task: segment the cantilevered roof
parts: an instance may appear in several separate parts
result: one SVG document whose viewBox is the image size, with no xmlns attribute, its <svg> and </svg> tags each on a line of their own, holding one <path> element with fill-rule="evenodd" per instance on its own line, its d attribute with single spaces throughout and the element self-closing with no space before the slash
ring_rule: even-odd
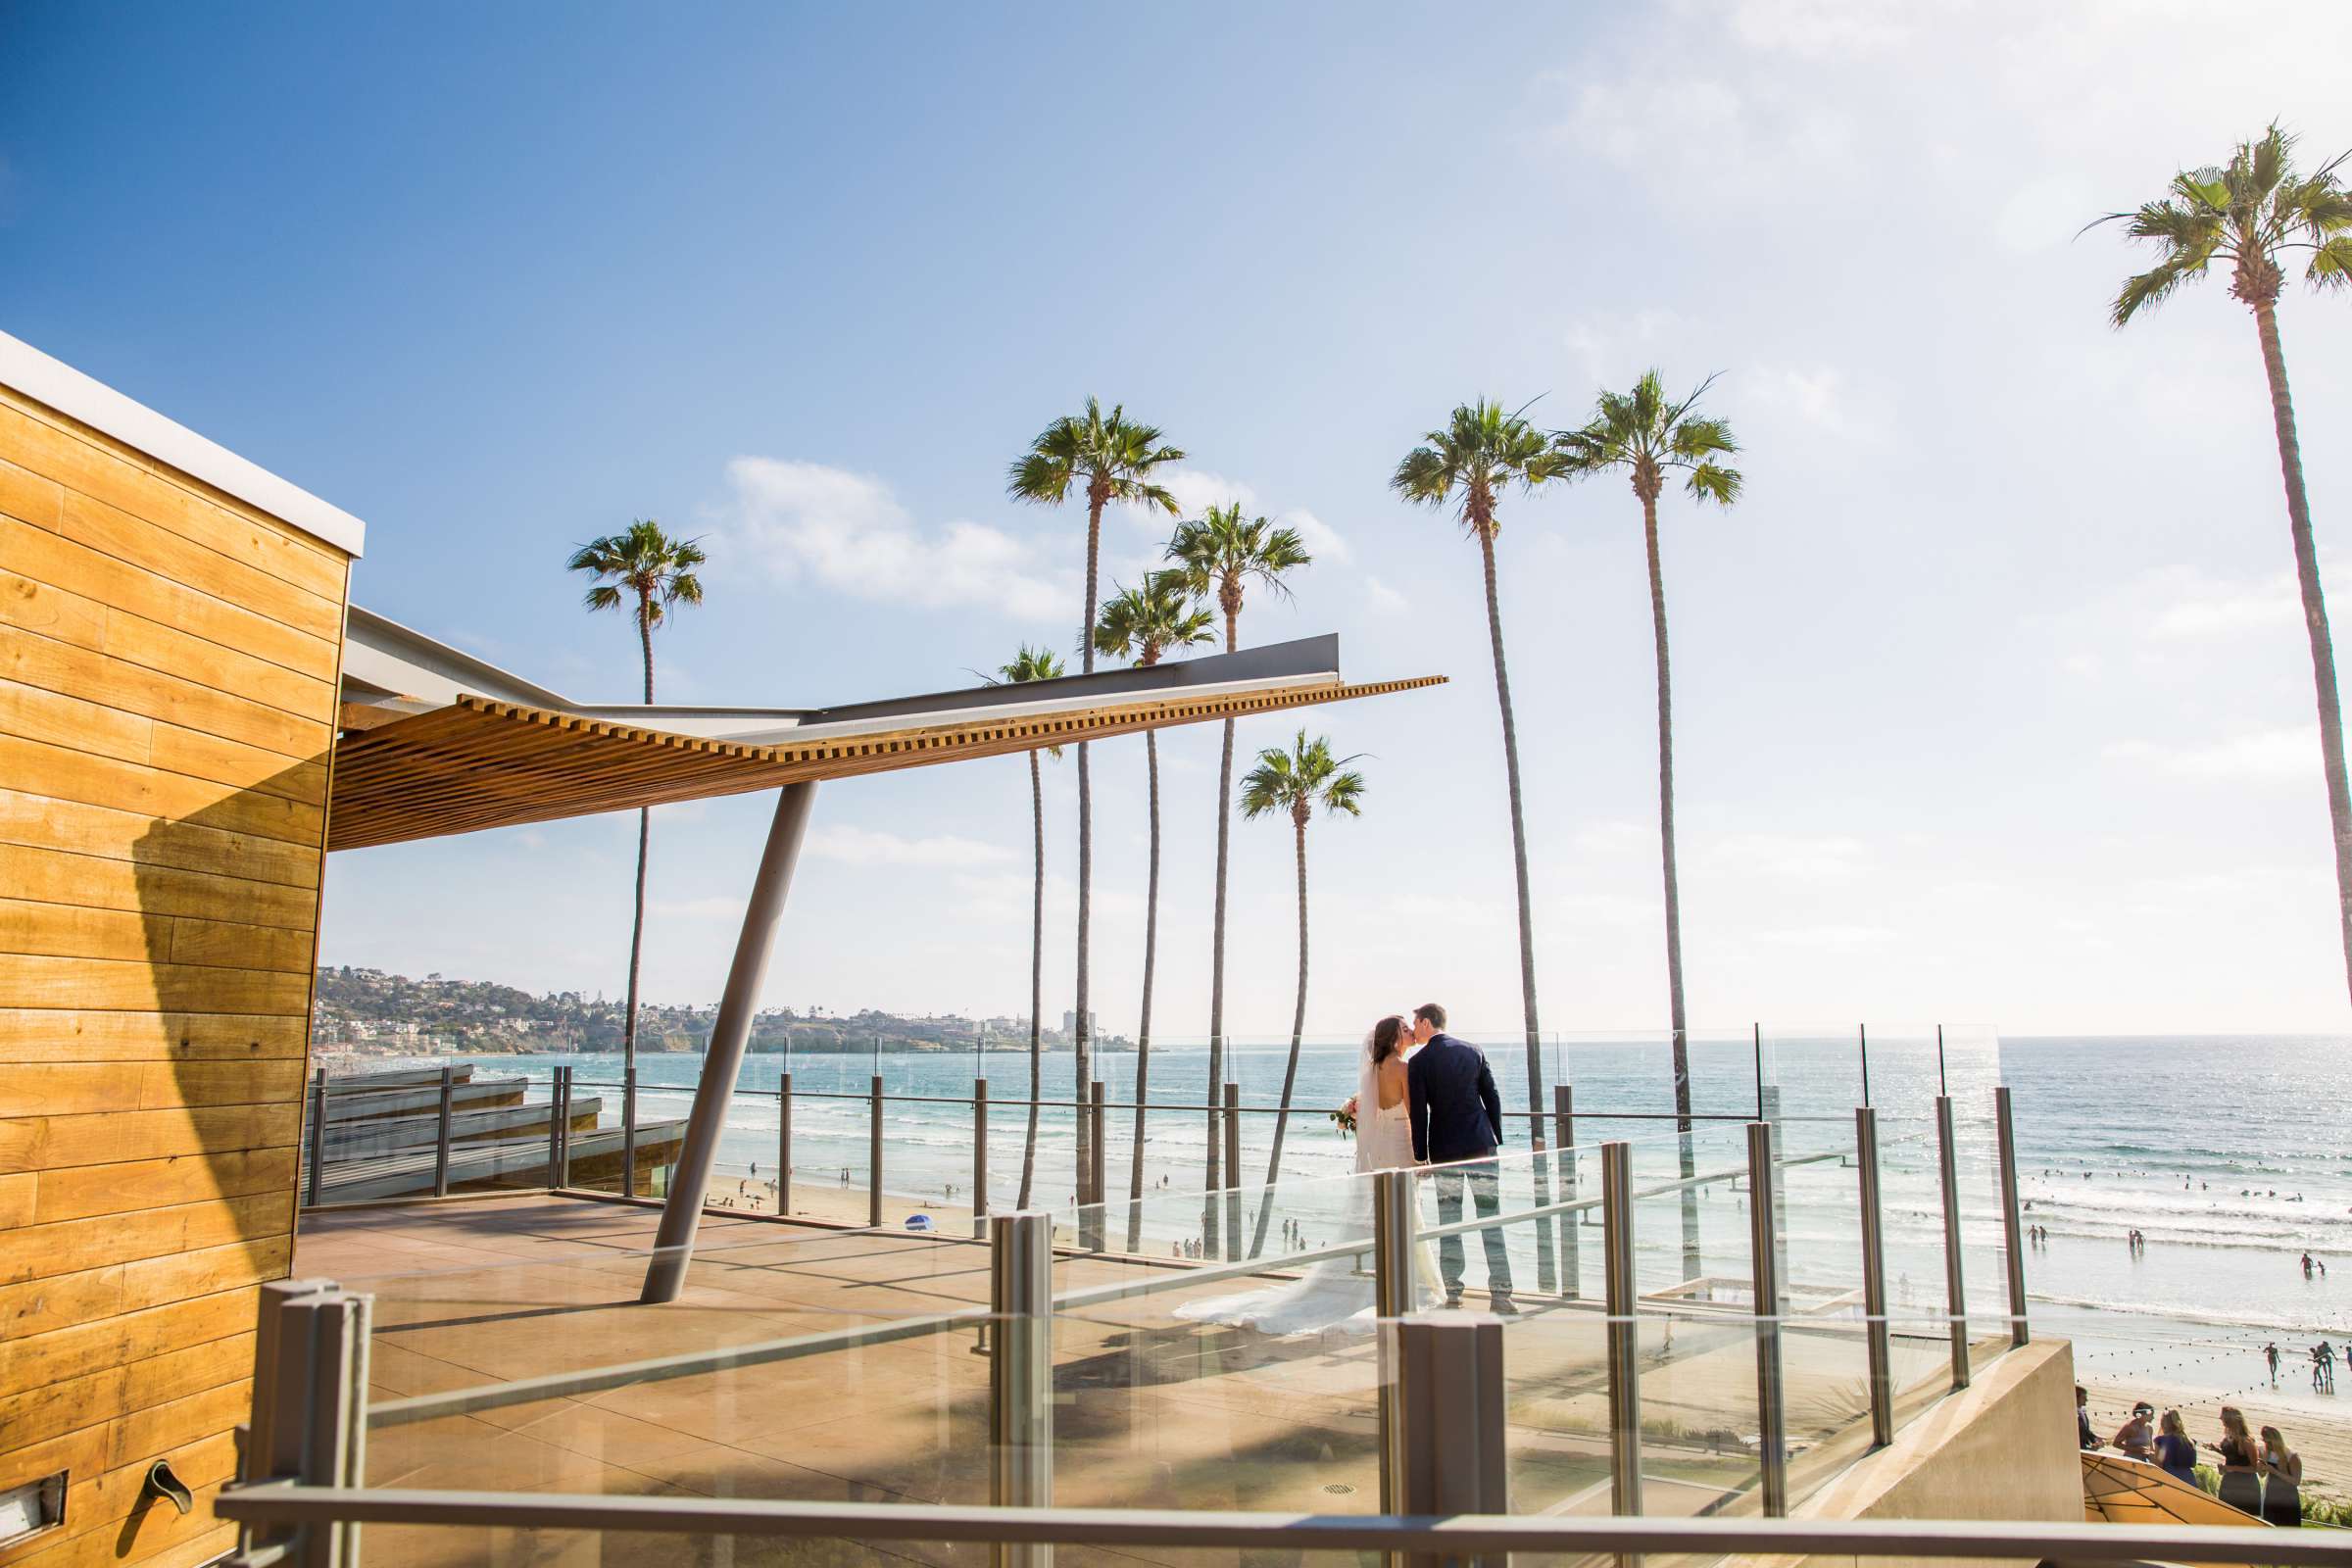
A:
<svg viewBox="0 0 2352 1568">
<path fill-rule="evenodd" d="M 335 851 L 770 788 L 789 783 L 901 769 L 1435 685 L 1443 676 L 1349 684 L 1340 677 L 1337 636 L 1325 636 L 1213 657 L 1016 685 L 990 685 L 819 709 L 743 709 L 578 704 L 354 606 L 347 633 L 343 721 L 333 771 L 328 848 Z"/>
</svg>

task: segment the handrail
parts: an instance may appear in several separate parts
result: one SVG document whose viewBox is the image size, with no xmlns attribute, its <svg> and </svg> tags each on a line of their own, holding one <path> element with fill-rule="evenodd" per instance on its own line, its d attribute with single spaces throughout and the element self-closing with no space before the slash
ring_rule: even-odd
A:
<svg viewBox="0 0 2352 1568">
<path fill-rule="evenodd" d="M 2343 1563 L 2347 1551 L 2330 1531 L 2005 1521 L 1787 1520 L 1524 1515 L 1320 1515 L 1275 1512 L 776 1501 L 658 1495 L 599 1495 L 318 1487 L 275 1480 L 221 1491 L 214 1505 L 219 1517 L 241 1522 L 311 1525 L 333 1522 L 648 1532 L 830 1539 L 1045 1544 L 1113 1547 L 1212 1547 L 1421 1552 L 1434 1554 L 1643 1552 L 1826 1554 L 1875 1558 L 1966 1557 L 2133 1563 L 2153 1558 L 2317 1568 Z"/>
</svg>

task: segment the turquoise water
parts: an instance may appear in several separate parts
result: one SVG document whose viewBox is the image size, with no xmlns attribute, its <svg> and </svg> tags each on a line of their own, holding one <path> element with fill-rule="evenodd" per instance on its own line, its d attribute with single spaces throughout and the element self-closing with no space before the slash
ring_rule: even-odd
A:
<svg viewBox="0 0 2352 1568">
<path fill-rule="evenodd" d="M 2352 1082 L 2352 1041 L 2337 1039 L 2015 1039 L 1950 1035 L 1939 1062 L 1933 1030 L 1871 1031 L 1867 1072 L 1880 1122 L 1893 1307 L 1940 1311 L 1943 1288 L 1932 1116 L 1937 1087 L 1951 1091 L 1959 1125 L 1967 1289 L 1971 1301 L 1997 1311 L 2003 1289 L 1990 1117 L 1992 1083 L 2006 1080 L 2015 1100 L 2022 1194 L 2051 1240 L 2028 1254 L 2029 1285 L 2037 1323 L 2097 1343 L 2109 1361 L 2230 1385 L 2266 1337 L 2287 1344 L 2352 1333 L 2352 1130 L 2342 1108 Z M 1819 1031 L 1700 1038 L 1691 1048 L 1694 1109 L 1728 1119 L 1701 1127 L 1698 1168 L 1728 1170 L 1742 1162 L 1740 1121 L 1756 1113 L 1759 1075 L 1787 1118 L 1787 1149 L 1829 1156 L 1789 1173 L 1790 1273 L 1837 1289 L 1858 1278 L 1850 1108 L 1863 1098 L 1864 1057 L 1853 1037 Z M 1544 1077 L 1575 1085 L 1578 1145 L 1636 1139 L 1639 1169 L 1673 1176 L 1669 1055 L 1659 1039 L 1561 1037 L 1544 1042 Z M 1356 1042 L 1320 1040 L 1303 1049 L 1277 1210 L 1332 1240 L 1343 1224 L 1352 1147 L 1326 1116 L 1353 1089 Z M 1204 1172 L 1202 1112 L 1206 1054 L 1198 1041 L 1154 1044 L 1145 1167 L 1152 1245 L 1197 1230 Z M 793 1061 L 796 1182 L 865 1185 L 871 1055 L 800 1056 Z M 967 1101 L 976 1071 L 990 1082 L 991 1199 L 1008 1204 L 1020 1171 L 1025 1054 L 884 1054 L 877 1062 L 891 1095 Z M 885 1188 L 903 1202 L 969 1199 L 972 1131 L 968 1105 L 895 1100 L 885 1107 Z M 773 1174 L 781 1055 L 747 1059 L 722 1148 L 722 1175 Z M 1709 1272 L 1744 1269 L 1744 1199 L 1727 1177 L 1698 1201 Z M 1041 1114 L 1036 1203 L 1062 1208 L 1074 1199 L 1070 1112 L 1051 1107 Z M 641 1117 L 684 1117 L 701 1065 L 699 1056 L 641 1057 Z M 606 1121 L 617 1120 L 616 1057 L 482 1057 L 482 1071 L 546 1080 L 555 1064 L 573 1064 L 581 1091 L 605 1083 Z M 1678 1204 L 1653 1200 L 1636 1215 L 1645 1282 L 1680 1278 Z M 1229 1055 L 1247 1104 L 1271 1106 L 1281 1090 L 1286 1043 L 1241 1043 Z M 1484 1040 L 1509 1109 L 1527 1106 L 1525 1053 L 1520 1042 Z M 1134 1112 L 1108 1114 L 1110 1190 L 1125 1195 Z M 1262 1182 L 1272 1116 L 1245 1118 L 1244 1179 Z M 1131 1100 L 1134 1055 L 1098 1058 L 1111 1101 Z M 1069 1098 L 1071 1058 L 1047 1055 L 1045 1098 Z M 2344 1273 L 2305 1280 L 2298 1259 L 2306 1249 Z M 1532 1238 L 1518 1236 L 1513 1255 L 1533 1279 Z M 1534 1196 L 1525 1158 L 1510 1181 Z M 2135 1228 L 2149 1245 L 2134 1256 L 2124 1238 Z M 1581 1178 L 1597 1191 L 1596 1168 L 1587 1159 Z"/>
</svg>

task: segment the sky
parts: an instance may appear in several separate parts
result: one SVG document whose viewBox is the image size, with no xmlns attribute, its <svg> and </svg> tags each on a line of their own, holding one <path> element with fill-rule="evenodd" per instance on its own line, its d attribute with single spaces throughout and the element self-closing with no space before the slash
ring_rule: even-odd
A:
<svg viewBox="0 0 2352 1568">
<path fill-rule="evenodd" d="M 706 542 L 708 599 L 658 636 L 661 698 L 811 706 L 961 684 L 1031 643 L 1074 647 L 1085 518 L 1005 499 L 1004 469 L 1045 424 L 1095 395 L 1165 429 L 1187 512 L 1228 498 L 1300 528 L 1316 556 L 1289 603 L 1250 598 L 1245 643 L 1337 630 L 1351 679 L 1446 674 L 1448 685 L 1306 713 L 1366 774 L 1365 814 L 1312 825 L 1310 1032 L 1353 1035 L 1382 1012 L 1438 997 L 1463 1029 L 1515 1031 L 1519 986 L 1504 776 L 1477 553 L 1449 515 L 1404 506 L 1387 486 L 1397 460 L 1457 403 L 1486 394 L 1561 426 L 1652 365 L 1734 425 L 1747 492 L 1728 513 L 1664 501 L 1687 984 L 1693 1026 L 1951 1022 L 2011 1032 L 2343 1031 L 2348 1021 L 2307 654 L 2253 320 L 2211 279 L 2119 334 L 2105 308 L 2138 259 L 2113 229 L 2077 230 L 2283 120 L 2313 162 L 2352 145 L 2352 7 L 1744 0 L 1618 6 L 89 7 L 0 0 L 0 326 L 367 519 L 354 601 L 583 700 L 627 700 L 639 680 L 630 625 L 583 612 L 567 551 L 643 515 Z M 1543 1028 L 1561 1034 L 1665 1026 L 1654 672 L 1639 504 L 1616 478 L 1508 500 L 1496 549 L 1525 780 Z M 1028 1007 L 1031 818 L 1026 765 L 1008 759 L 826 785 L 765 992 L 770 1004 L 1011 1015 Z M 636 823 L 623 814 L 337 855 L 328 869 L 320 961 L 620 994 Z M 721 988 L 769 803 L 745 796 L 656 812 L 646 994 L 707 1004 Z M 1161 737 L 1165 838 L 1155 1038 L 1205 1033 L 1217 734 L 1206 726 Z M 2352 300 L 2295 290 L 2279 312 L 2324 558 L 2341 605 L 2352 495 Z M 1144 926 L 1144 747 L 1096 747 L 1096 1004 L 1106 1028 L 1135 1028 Z M 1291 838 L 1281 823 L 1235 822 L 1229 1027 L 1287 1034 L 1298 975 Z M 1048 1017 L 1068 1006 L 1074 955 L 1074 767 L 1048 763 Z M 1123 512 L 1105 522 L 1105 578 L 1131 583 L 1156 559 L 1169 519 Z M 1241 753 L 1287 742 L 1296 718 L 1246 721 Z"/>
</svg>

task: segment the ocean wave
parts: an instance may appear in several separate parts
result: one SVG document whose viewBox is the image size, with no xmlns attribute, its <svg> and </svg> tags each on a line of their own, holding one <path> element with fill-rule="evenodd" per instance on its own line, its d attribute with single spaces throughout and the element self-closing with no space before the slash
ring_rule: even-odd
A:
<svg viewBox="0 0 2352 1568">
<path fill-rule="evenodd" d="M 2194 1327 L 2253 1330 L 2300 1335 L 2343 1333 L 2343 1313 L 2339 1311 L 2332 1323 L 2325 1318 L 2259 1311 L 2225 1312 L 2207 1308 L 2029 1291 L 2029 1300 L 2053 1305 L 2137 1317 L 2147 1317 Z"/>
</svg>

